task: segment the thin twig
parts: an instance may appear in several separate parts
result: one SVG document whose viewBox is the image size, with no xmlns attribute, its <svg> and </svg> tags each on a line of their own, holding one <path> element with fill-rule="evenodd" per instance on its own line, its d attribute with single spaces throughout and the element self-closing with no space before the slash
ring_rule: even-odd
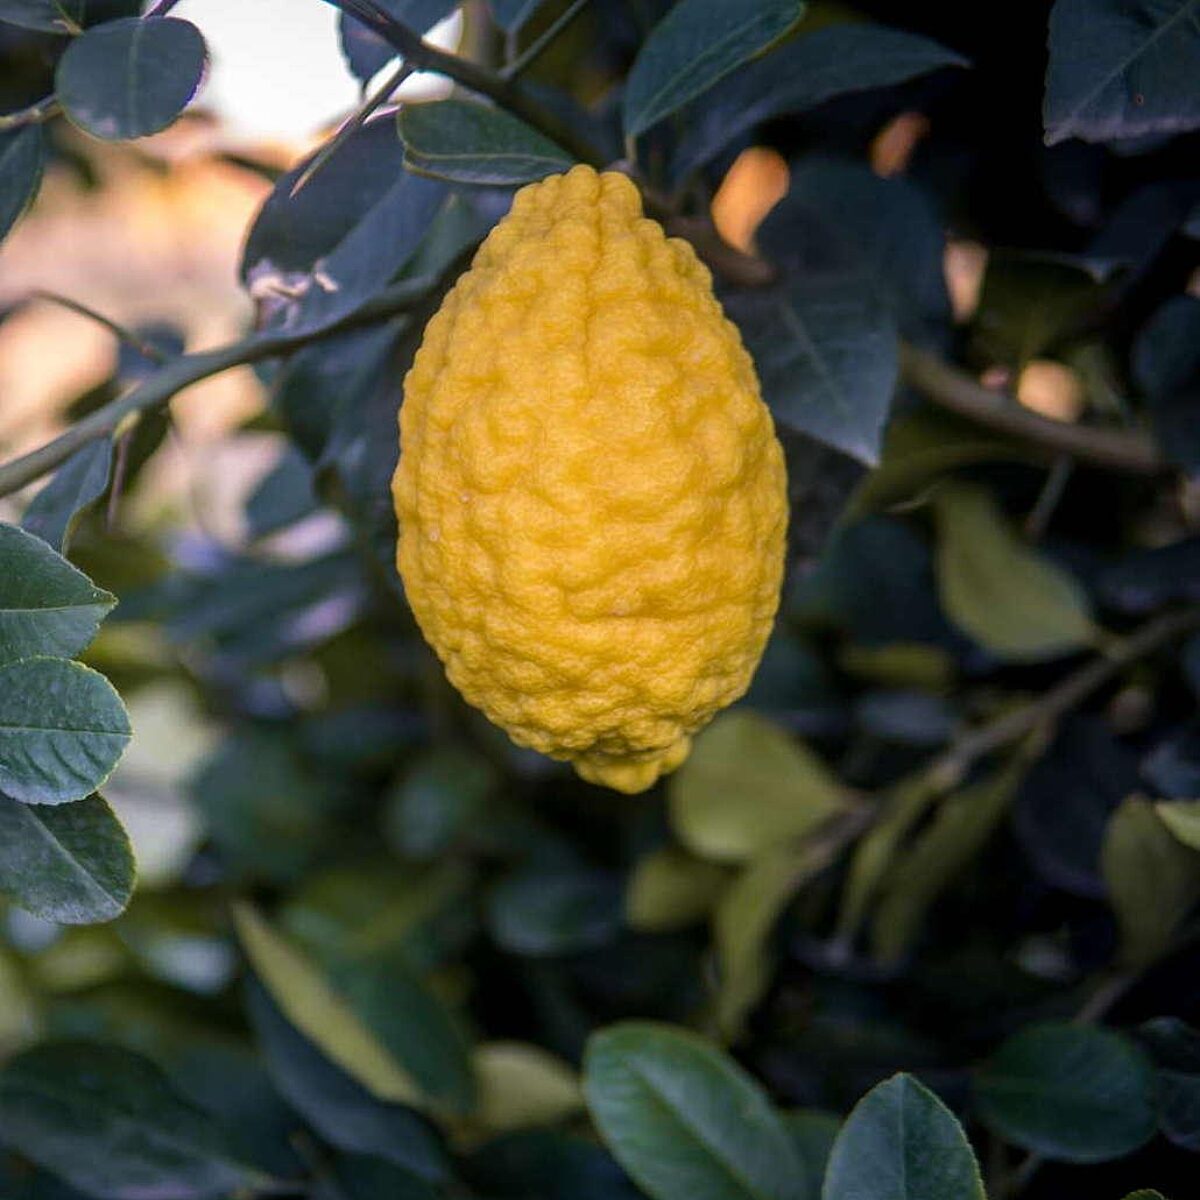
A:
<svg viewBox="0 0 1200 1200">
<path fill-rule="evenodd" d="M 573 21 L 583 10 L 590 0 L 573 0 L 572 4 L 533 42 L 517 57 L 506 64 L 499 74 L 506 81 L 514 79 L 525 71 Z"/>
<path fill-rule="evenodd" d="M 1024 532 L 1027 539 L 1032 542 L 1040 541 L 1061 501 L 1073 471 L 1074 463 L 1070 456 L 1060 455 L 1053 462 L 1035 503 L 1024 521 Z"/>
<path fill-rule="evenodd" d="M 57 467 L 79 449 L 97 439 L 110 435 L 129 414 L 149 411 L 165 405 L 182 389 L 228 369 L 275 357 L 357 327 L 375 323 L 412 307 L 432 293 L 438 281 L 424 276 L 395 284 L 338 323 L 303 333 L 256 333 L 236 342 L 204 352 L 182 355 L 169 361 L 157 373 L 135 388 L 79 420 L 52 441 L 0 467 L 0 496 L 10 495 Z"/>
<path fill-rule="evenodd" d="M 321 148 L 295 182 L 288 197 L 293 198 L 332 157 L 336 152 L 370 117 L 380 107 L 388 100 L 395 91 L 416 69 L 411 62 L 401 62 L 380 87 L 362 103 L 358 109 L 345 120 L 332 136 Z"/>
<path fill-rule="evenodd" d="M 600 168 L 606 165 L 596 149 L 555 116 L 523 93 L 514 82 L 468 60 L 435 47 L 383 11 L 371 0 L 340 0 L 340 8 L 386 41 L 407 61 L 420 70 L 444 75 L 470 90 L 492 99 L 495 103 L 554 141 L 578 160 Z"/>
<path fill-rule="evenodd" d="M 1169 465 L 1152 439 L 1144 433 L 1054 421 L 1023 407 L 1004 394 L 983 387 L 967 373 L 927 351 L 902 342 L 900 349 L 901 376 L 910 386 L 944 408 L 1003 433 L 1010 434 L 1082 461 L 1134 474 L 1154 474 L 1168 470 Z"/>
<path fill-rule="evenodd" d="M 143 18 L 166 16 L 181 0 L 158 0 L 143 14 Z"/>
<path fill-rule="evenodd" d="M 1126 638 L 1115 640 L 1105 655 L 1091 661 L 1066 677 L 1036 699 L 962 735 L 930 763 L 924 773 L 937 789 L 948 791 L 957 786 L 976 762 L 1038 730 L 1052 727 L 1056 722 L 1133 663 L 1200 626 L 1199 606 L 1161 615 L 1149 621 Z"/>
<path fill-rule="evenodd" d="M 23 109 L 0 115 L 0 132 L 6 131 L 30 125 L 44 123 L 60 113 L 61 107 L 55 95 L 49 95 Z"/>
<path fill-rule="evenodd" d="M 118 339 L 152 362 L 161 365 L 168 361 L 168 357 L 147 341 L 109 317 L 81 302 L 55 292 L 39 289 L 29 294 L 29 300 L 42 300 L 53 303 L 87 318 L 101 325 L 115 335 Z"/>
</svg>

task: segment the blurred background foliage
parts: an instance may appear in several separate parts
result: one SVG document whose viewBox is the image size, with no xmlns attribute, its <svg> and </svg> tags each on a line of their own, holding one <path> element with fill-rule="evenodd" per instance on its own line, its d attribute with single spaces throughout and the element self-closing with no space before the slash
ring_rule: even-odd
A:
<svg viewBox="0 0 1200 1200">
<path fill-rule="evenodd" d="M 1194 0 L 1061 0 L 990 9 L 973 6 L 638 0 L 235 4 L 214 0 L 0 0 L 0 276 L 0 777 L 0 1197 L 275 1195 L 563 1200 L 817 1198 L 956 1200 L 979 1193 L 973 1153 L 992 1197 L 1195 1195 L 1200 1145 L 1200 536 L 1199 28 Z M 636 171 L 654 215 L 699 246 L 752 353 L 790 459 L 793 510 L 789 577 L 777 626 L 749 695 L 700 737 L 687 764 L 646 797 L 621 798 L 511 743 L 454 694 L 403 604 L 390 495 L 402 378 L 429 313 L 519 185 L 583 154 Z M 492 107 L 434 70 L 398 80 L 396 49 L 423 68 L 450 51 L 490 72 Z M 901 1191 L 886 1182 L 907 1153 L 924 1166 Z M 332 136 L 361 92 L 379 111 Z M 62 435 L 64 452 L 36 467 L 19 457 Z"/>
</svg>

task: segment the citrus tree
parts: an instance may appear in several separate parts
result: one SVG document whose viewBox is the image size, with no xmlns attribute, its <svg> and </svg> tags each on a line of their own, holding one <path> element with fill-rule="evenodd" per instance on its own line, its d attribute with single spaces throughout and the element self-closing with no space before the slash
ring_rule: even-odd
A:
<svg viewBox="0 0 1200 1200">
<path fill-rule="evenodd" d="M 363 86 L 363 104 L 306 160 L 278 178 L 246 233 L 240 274 L 257 316 L 239 340 L 200 352 L 51 294 L 104 326 L 121 348 L 110 383 L 80 399 L 60 435 L 0 467 L 0 822 L 0 1194 L 7 1200 L 293 1196 L 324 1200 L 968 1200 L 1079 1196 L 1188 1200 L 1200 1175 L 1200 546 L 1199 7 L 1195 0 L 1077 0 L 984 9 L 767 0 L 499 0 L 467 3 L 461 53 L 424 40 L 456 0 L 337 0 L 342 53 Z M 192 103 L 207 70 L 205 37 L 166 0 L 0 0 L 0 233 L 35 203 L 44 170 L 165 129 Z M 179 523 L 124 520 L 171 427 L 171 401 L 194 382 L 249 364 L 271 397 L 244 436 L 272 433 L 286 448 L 245 505 L 246 539 L 234 547 Z M 730 195 L 766 160 L 787 178 L 733 221 Z M 451 81 L 446 99 L 398 106 L 392 93 L 415 70 Z"/>
</svg>

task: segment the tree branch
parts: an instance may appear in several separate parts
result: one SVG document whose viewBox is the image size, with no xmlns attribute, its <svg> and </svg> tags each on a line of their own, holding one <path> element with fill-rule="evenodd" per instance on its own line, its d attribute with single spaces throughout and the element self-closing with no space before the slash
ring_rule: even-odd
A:
<svg viewBox="0 0 1200 1200">
<path fill-rule="evenodd" d="M 1127 637 L 1119 641 L 1103 656 L 1091 661 L 1065 678 L 1036 699 L 962 735 L 943 752 L 934 758 L 922 773 L 937 791 L 948 791 L 957 786 L 976 762 L 1040 729 L 1050 727 L 1129 666 L 1194 629 L 1200 628 L 1200 606 L 1164 614 L 1149 621 Z"/>
<path fill-rule="evenodd" d="M 1053 452 L 1104 467 L 1134 474 L 1154 474 L 1169 470 L 1169 465 L 1152 439 L 1143 433 L 1054 421 L 1022 407 L 1007 396 L 983 387 L 965 372 L 928 352 L 903 342 L 900 347 L 900 369 L 903 380 L 936 404 L 982 425 L 1041 445 Z"/>
<path fill-rule="evenodd" d="M 498 105 L 542 133 L 578 159 L 601 169 L 605 164 L 595 148 L 542 106 L 530 100 L 514 82 L 466 59 L 435 47 L 383 11 L 371 0 L 336 0 L 338 7 L 383 39 L 406 61 L 420 70 L 442 74 L 468 89 L 491 99 Z"/>
<path fill-rule="evenodd" d="M 186 387 L 230 368 L 262 361 L 361 326 L 374 323 L 408 309 L 426 297 L 438 283 L 428 276 L 402 281 L 383 292 L 348 317 L 328 327 L 302 333 L 257 333 L 219 348 L 174 358 L 144 383 L 77 421 L 55 439 L 31 452 L 0 466 L 0 496 L 10 495 L 58 466 L 89 442 L 111 435 L 125 417 L 163 406 Z"/>
<path fill-rule="evenodd" d="M 50 95 L 23 109 L 0 115 L 0 133 L 32 124 L 44 123 L 62 111 L 56 96 Z"/>
</svg>

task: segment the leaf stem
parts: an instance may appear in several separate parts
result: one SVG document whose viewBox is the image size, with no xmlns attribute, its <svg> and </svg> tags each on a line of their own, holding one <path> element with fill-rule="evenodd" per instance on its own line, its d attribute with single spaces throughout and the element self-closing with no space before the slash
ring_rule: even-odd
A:
<svg viewBox="0 0 1200 1200">
<path fill-rule="evenodd" d="M 42 300 L 53 303 L 94 321 L 110 331 L 120 341 L 134 349 L 145 358 L 159 365 L 166 364 L 168 357 L 147 341 L 109 317 L 81 302 L 64 295 L 51 291 L 39 289 L 29 293 L 29 301 Z"/>
<path fill-rule="evenodd" d="M 245 338 L 212 350 L 180 356 L 167 362 L 157 373 L 137 387 L 77 421 L 52 441 L 22 456 L 0 466 L 0 496 L 10 495 L 58 466 L 78 450 L 93 441 L 112 434 L 126 416 L 160 408 L 186 387 L 236 366 L 245 365 L 275 357 L 357 327 L 374 323 L 413 307 L 432 292 L 438 281 L 425 275 L 395 284 L 340 322 L 304 333 L 254 333 Z"/>
<path fill-rule="evenodd" d="M 573 0 L 572 4 L 537 38 L 519 55 L 505 65 L 499 74 L 502 79 L 510 81 L 524 72 L 572 22 L 585 8 L 590 0 Z"/>
<path fill-rule="evenodd" d="M 517 87 L 515 82 L 469 60 L 435 47 L 384 11 L 371 0 L 339 0 L 339 8 L 387 41 L 404 59 L 419 70 L 442 74 L 470 90 L 487 97 L 555 142 L 580 161 L 602 168 L 605 164 L 595 148 L 542 106 L 533 101 Z"/>
<path fill-rule="evenodd" d="M 1106 654 L 1090 661 L 1034 700 L 962 735 L 930 762 L 923 774 L 938 791 L 948 791 L 957 786 L 976 762 L 1030 734 L 1050 727 L 1130 665 L 1200 626 L 1200 605 L 1163 614 L 1149 621 L 1125 638 L 1116 640 Z"/>
<path fill-rule="evenodd" d="M 412 62 L 402 61 L 377 90 L 372 94 L 341 124 L 333 135 L 320 149 L 292 186 L 289 198 L 293 198 L 333 156 L 337 151 L 391 96 L 395 91 L 416 69 Z"/>
<path fill-rule="evenodd" d="M 23 109 L 0 115 L 0 132 L 46 122 L 61 112 L 61 107 L 55 95 L 49 95 Z"/>
</svg>

